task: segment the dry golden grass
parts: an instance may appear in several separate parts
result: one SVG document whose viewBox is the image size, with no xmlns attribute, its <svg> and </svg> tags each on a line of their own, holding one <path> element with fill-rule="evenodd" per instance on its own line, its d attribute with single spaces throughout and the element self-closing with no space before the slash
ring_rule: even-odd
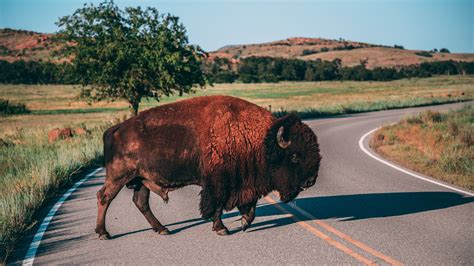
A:
<svg viewBox="0 0 474 266">
<path fill-rule="evenodd" d="M 347 46 L 351 45 L 355 47 L 369 47 L 371 44 L 351 41 L 341 41 L 319 38 L 312 38 L 296 37 L 267 43 L 227 46 L 222 48 L 215 52 L 210 53 L 211 57 L 217 56 L 231 58 L 234 56 L 240 57 L 261 56 L 288 58 L 296 58 L 301 56 L 305 50 L 320 52 L 323 48 L 333 49 L 339 47 Z"/>
<path fill-rule="evenodd" d="M 436 112 L 427 111 L 417 116 L 405 118 L 397 124 L 385 127 L 377 131 L 371 140 L 370 145 L 374 150 L 391 160 L 403 166 L 450 183 L 469 189 L 474 190 L 474 105 L 466 105 L 463 109 L 445 114 Z"/>
<path fill-rule="evenodd" d="M 474 54 L 470 53 L 459 54 L 451 53 L 436 53 L 432 54 L 432 57 L 425 57 L 414 54 L 421 51 L 414 50 L 406 50 L 384 47 L 370 47 L 368 48 L 363 48 L 351 50 L 332 51 L 300 57 L 300 59 L 311 60 L 321 59 L 322 60 L 331 61 L 337 58 L 341 59 L 344 66 L 348 66 L 350 67 L 359 65 L 361 60 L 365 60 L 368 59 L 367 68 L 372 69 L 376 67 L 391 67 L 403 65 L 408 65 L 419 64 L 425 62 L 430 62 L 451 60 L 458 61 L 466 61 L 470 62 L 474 61 Z"/>
<path fill-rule="evenodd" d="M 251 84 L 219 84 L 181 98 L 176 96 L 164 99 L 159 103 L 154 100 L 144 100 L 141 105 L 141 110 L 162 104 L 197 96 L 222 94 L 239 97 L 267 108 L 271 107 L 272 111 L 297 111 L 303 113 L 317 112 L 331 114 L 340 114 L 352 110 L 356 112 L 425 104 L 474 99 L 474 76 L 439 76 L 425 79 L 408 79 L 385 82 L 332 81 L 318 82 L 291 82 Z M 0 120 L 0 137 L 6 133 L 13 131 L 17 128 L 36 126 L 51 128 L 82 123 L 89 125 L 94 125 L 109 121 L 128 114 L 127 102 L 121 101 L 109 103 L 103 102 L 90 105 L 86 102 L 76 99 L 80 89 L 74 86 L 56 85 L 0 85 L 0 98 L 25 103 L 33 112 L 32 114 L 3 117 Z"/>
</svg>

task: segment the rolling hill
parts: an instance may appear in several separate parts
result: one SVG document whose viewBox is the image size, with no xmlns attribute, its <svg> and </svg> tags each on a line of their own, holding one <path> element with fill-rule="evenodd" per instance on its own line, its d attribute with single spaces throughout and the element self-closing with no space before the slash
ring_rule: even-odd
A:
<svg viewBox="0 0 474 266">
<path fill-rule="evenodd" d="M 367 68 L 372 69 L 376 67 L 391 67 L 411 65 L 427 62 L 451 60 L 456 61 L 465 61 L 474 62 L 474 53 L 438 53 L 416 50 L 408 50 L 379 45 L 342 40 L 333 40 L 318 38 L 303 38 L 300 37 L 266 43 L 245 45 L 235 45 L 222 47 L 216 51 L 210 53 L 210 58 L 218 57 L 232 59 L 237 62 L 239 59 L 253 56 L 258 57 L 274 57 L 289 58 L 307 60 L 315 60 L 319 59 L 324 60 L 331 61 L 337 58 L 341 59 L 344 66 L 352 66 L 359 65 L 362 60 L 367 60 Z"/>
<path fill-rule="evenodd" d="M 399 49 L 392 47 L 345 40 L 334 40 L 319 38 L 308 38 L 298 37 L 266 43 L 226 46 L 209 53 L 209 59 L 212 60 L 217 57 L 230 59 L 233 63 L 238 63 L 240 58 L 253 57 L 275 57 L 308 60 L 315 60 L 319 59 L 331 61 L 337 58 L 341 59 L 344 66 L 356 66 L 363 60 L 367 60 L 367 68 L 372 69 L 376 67 L 393 67 L 417 64 L 428 62 L 449 60 L 474 62 L 474 53 L 438 53 L 424 51 Z M 22 60 L 61 62 L 67 59 L 53 55 L 63 44 L 54 39 L 54 34 L 48 34 L 22 30 L 0 29 L 0 60 L 5 60 L 11 62 Z"/>
</svg>

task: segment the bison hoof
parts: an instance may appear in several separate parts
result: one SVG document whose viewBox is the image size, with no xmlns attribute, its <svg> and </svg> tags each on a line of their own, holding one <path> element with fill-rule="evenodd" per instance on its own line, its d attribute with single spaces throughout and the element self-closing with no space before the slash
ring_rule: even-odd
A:
<svg viewBox="0 0 474 266">
<path fill-rule="evenodd" d="M 169 230 L 166 228 L 165 228 L 158 232 L 160 235 L 170 235 L 171 234 Z"/>
<path fill-rule="evenodd" d="M 107 240 L 111 239 L 111 237 L 109 233 L 107 233 L 99 235 L 99 240 Z"/>
<path fill-rule="evenodd" d="M 224 236 L 229 235 L 229 232 L 227 228 L 225 228 L 218 230 L 217 233 L 219 236 Z"/>
<path fill-rule="evenodd" d="M 241 227 L 243 231 L 246 231 L 250 226 L 250 225 L 245 218 L 242 218 L 241 221 Z"/>
</svg>

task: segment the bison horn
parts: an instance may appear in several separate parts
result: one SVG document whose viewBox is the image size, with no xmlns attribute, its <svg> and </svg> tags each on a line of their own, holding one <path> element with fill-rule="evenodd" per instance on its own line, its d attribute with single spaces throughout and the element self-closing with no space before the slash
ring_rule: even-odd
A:
<svg viewBox="0 0 474 266">
<path fill-rule="evenodd" d="M 281 126 L 278 131 L 277 134 L 277 142 L 280 147 L 284 149 L 288 148 L 288 147 L 291 143 L 291 141 L 288 141 L 284 140 L 283 135 L 284 131 L 284 127 L 282 126 Z"/>
</svg>

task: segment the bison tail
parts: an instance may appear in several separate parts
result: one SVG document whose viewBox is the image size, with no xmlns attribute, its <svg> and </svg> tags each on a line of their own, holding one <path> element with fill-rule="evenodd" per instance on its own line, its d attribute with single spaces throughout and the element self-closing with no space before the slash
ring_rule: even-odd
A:
<svg viewBox="0 0 474 266">
<path fill-rule="evenodd" d="M 119 129 L 120 125 L 121 124 L 118 124 L 106 130 L 103 135 L 104 153 L 104 160 L 103 165 L 106 166 L 108 162 L 112 160 L 113 155 L 111 154 L 113 150 L 113 136 L 115 132 Z"/>
</svg>

